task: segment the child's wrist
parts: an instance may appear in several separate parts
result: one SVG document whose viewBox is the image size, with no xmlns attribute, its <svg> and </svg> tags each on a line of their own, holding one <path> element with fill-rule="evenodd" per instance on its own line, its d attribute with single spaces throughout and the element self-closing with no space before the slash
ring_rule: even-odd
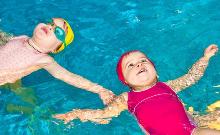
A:
<svg viewBox="0 0 220 135">
<path fill-rule="evenodd" d="M 202 59 L 208 61 L 211 57 L 206 55 L 204 55 Z"/>
<path fill-rule="evenodd" d="M 85 122 L 86 121 L 90 119 L 88 118 L 92 117 L 91 114 L 91 113 L 89 109 L 83 110 L 78 109 L 74 109 L 72 112 L 76 119 L 77 118 L 80 120 Z"/>
<path fill-rule="evenodd" d="M 93 85 L 90 89 L 91 91 L 98 94 L 104 91 L 106 91 L 104 90 L 106 89 L 101 86 L 97 84 Z"/>
<path fill-rule="evenodd" d="M 86 120 L 87 118 L 86 113 L 88 112 L 86 110 L 82 111 L 84 110 L 77 109 L 73 109 L 72 112 L 72 116 L 81 120 L 82 122 L 82 120 Z"/>
</svg>

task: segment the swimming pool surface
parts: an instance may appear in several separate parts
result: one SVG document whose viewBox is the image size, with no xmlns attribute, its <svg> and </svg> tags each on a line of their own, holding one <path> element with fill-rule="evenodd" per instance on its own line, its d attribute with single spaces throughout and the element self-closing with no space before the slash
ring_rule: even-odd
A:
<svg viewBox="0 0 220 135">
<path fill-rule="evenodd" d="M 37 23 L 42 22 L 52 17 L 62 17 L 68 20 L 74 29 L 75 35 L 75 40 L 66 50 L 54 57 L 62 66 L 75 73 L 81 75 L 110 89 L 117 94 L 129 90 L 118 81 L 115 69 L 117 61 L 121 54 L 129 50 L 138 49 L 146 53 L 155 63 L 159 76 L 160 81 L 166 81 L 170 79 L 174 79 L 186 73 L 193 63 L 201 57 L 205 48 L 212 43 L 220 44 L 220 2 L 217 0 L 179 0 L 177 3 L 176 0 L 114 0 L 83 0 L 34 0 L 30 1 L 24 0 L 10 0 L 6 1 L 0 0 L 0 29 L 15 35 L 27 34 L 31 37 L 32 31 Z M 55 79 L 45 71 L 41 70 L 23 79 L 23 86 L 29 88 L 24 88 L 14 92 L 3 88 L 0 89 L 0 135 L 7 135 L 90 135 L 90 134 L 97 135 L 101 134 L 110 135 L 144 135 L 135 120 L 128 112 L 123 112 L 118 118 L 114 118 L 109 125 L 98 125 L 90 122 L 82 123 L 77 120 L 65 125 L 61 122 L 51 118 L 51 115 L 55 113 L 63 113 L 74 108 L 102 108 L 103 104 L 97 95 L 83 90 L 78 89 Z M 206 106 L 219 99 L 220 88 L 215 88 L 212 86 L 220 84 L 220 56 L 218 55 L 211 59 L 209 66 L 203 78 L 195 85 L 178 94 L 187 106 L 193 106 L 196 111 L 204 112 Z"/>
</svg>

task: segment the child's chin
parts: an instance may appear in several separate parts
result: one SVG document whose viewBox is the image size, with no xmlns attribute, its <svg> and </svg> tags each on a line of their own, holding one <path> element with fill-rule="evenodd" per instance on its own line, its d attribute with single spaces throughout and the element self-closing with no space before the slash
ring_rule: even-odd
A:
<svg viewBox="0 0 220 135">
<path fill-rule="evenodd" d="M 137 78 L 137 80 L 140 80 L 141 82 L 146 81 L 149 79 L 145 76 L 147 75 L 138 75 Z"/>
<path fill-rule="evenodd" d="M 38 29 L 37 31 L 36 29 L 35 35 L 38 39 L 42 39 L 45 38 L 46 35 L 42 30 Z"/>
<path fill-rule="evenodd" d="M 138 80 L 140 81 L 136 82 L 138 85 L 144 85 L 148 84 L 148 80 L 144 79 L 141 79 L 143 80 Z"/>
</svg>

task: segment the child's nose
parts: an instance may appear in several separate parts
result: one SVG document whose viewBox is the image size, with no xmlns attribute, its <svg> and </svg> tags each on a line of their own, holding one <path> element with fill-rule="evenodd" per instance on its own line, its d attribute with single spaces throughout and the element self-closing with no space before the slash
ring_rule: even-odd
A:
<svg viewBox="0 0 220 135">
<path fill-rule="evenodd" d="M 138 67 L 142 66 L 142 63 L 138 63 L 137 66 Z"/>
<path fill-rule="evenodd" d="M 52 30 L 55 28 L 51 25 L 48 25 L 48 27 L 51 31 Z"/>
</svg>

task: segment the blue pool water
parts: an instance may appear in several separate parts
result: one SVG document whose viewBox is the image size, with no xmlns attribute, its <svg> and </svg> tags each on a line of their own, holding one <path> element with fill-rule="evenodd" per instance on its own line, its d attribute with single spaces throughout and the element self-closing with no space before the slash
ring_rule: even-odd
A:
<svg viewBox="0 0 220 135">
<path fill-rule="evenodd" d="M 170 79 L 174 79 L 186 73 L 190 66 L 203 55 L 203 50 L 211 43 L 220 44 L 220 2 L 217 0 L 180 0 L 177 2 L 174 0 L 116 0 L 118 1 L 108 0 L 103 1 L 99 0 L 37 0 L 28 1 L 26 0 L 10 0 L 8 1 L 0 0 L 0 28 L 7 32 L 17 35 L 26 34 L 31 36 L 34 26 L 38 23 L 46 20 L 52 17 L 62 17 L 68 20 L 72 26 L 75 32 L 75 38 L 74 43 L 63 52 L 54 57 L 62 66 L 75 73 L 81 75 L 110 89 L 117 94 L 129 90 L 119 82 L 116 75 L 115 69 L 118 58 L 123 52 L 134 49 L 139 49 L 146 53 L 155 63 L 161 81 L 166 81 Z M 16 93 L 2 88 L 0 90 L 0 135 L 71 135 L 76 134 L 83 135 L 98 134 L 115 135 L 143 135 L 143 134 L 136 121 L 128 112 L 123 112 L 118 118 L 114 118 L 109 125 L 98 125 L 90 122 L 82 123 L 76 120 L 67 125 L 51 118 L 51 115 L 55 113 L 63 113 L 69 111 L 74 108 L 102 108 L 103 104 L 97 95 L 73 87 L 55 79 L 45 71 L 41 70 L 23 79 L 23 86 L 28 88 Z M 212 59 L 204 77 L 194 86 L 185 90 L 179 95 L 184 102 L 189 106 L 193 106 L 196 111 L 204 112 L 206 106 L 220 99 L 219 93 L 220 89 L 211 87 L 220 83 L 220 66 L 219 62 L 220 56 L 218 55 Z M 9 110 L 10 106 L 26 107 L 31 109 L 30 114 L 17 113 Z"/>
</svg>

